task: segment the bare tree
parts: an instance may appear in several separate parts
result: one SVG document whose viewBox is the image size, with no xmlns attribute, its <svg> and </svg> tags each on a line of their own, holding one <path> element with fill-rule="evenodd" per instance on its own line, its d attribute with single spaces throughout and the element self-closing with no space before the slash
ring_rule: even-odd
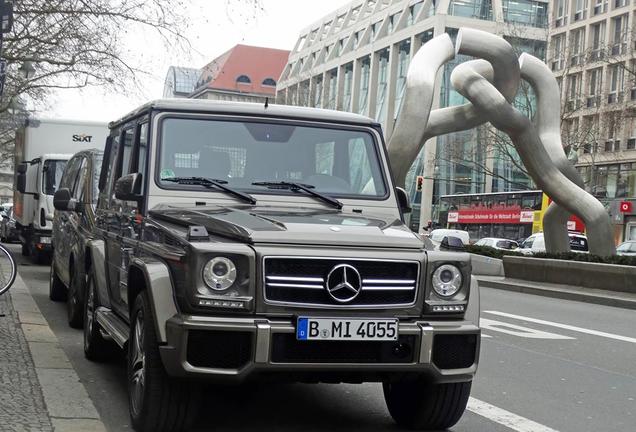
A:
<svg viewBox="0 0 636 432">
<path fill-rule="evenodd" d="M 160 38 L 169 52 L 189 52 L 190 44 L 184 35 L 188 22 L 187 10 L 193 3 L 189 0 L 14 0 L 14 23 L 12 31 L 5 36 L 2 57 L 7 63 L 7 74 L 4 93 L 0 99 L 0 165 L 6 162 L 7 155 L 12 155 L 11 145 L 16 127 L 23 122 L 24 114 L 19 108 L 27 101 L 31 104 L 42 106 L 52 92 L 61 89 L 74 89 L 92 86 L 104 86 L 109 90 L 127 93 L 139 91 L 141 80 L 149 75 L 126 44 L 132 39 L 141 39 L 140 46 L 144 38 Z M 262 9 L 261 0 L 226 0 L 227 7 L 233 10 L 241 6 L 245 14 L 256 14 Z M 20 71 L 30 69 L 35 72 L 32 76 L 23 76 Z"/>
</svg>

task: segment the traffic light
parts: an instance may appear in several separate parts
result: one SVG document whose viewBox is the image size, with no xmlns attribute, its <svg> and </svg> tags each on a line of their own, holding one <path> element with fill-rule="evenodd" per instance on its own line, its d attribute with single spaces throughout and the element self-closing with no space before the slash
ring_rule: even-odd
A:
<svg viewBox="0 0 636 432">
<path fill-rule="evenodd" d="M 416 191 L 421 193 L 423 184 L 424 177 L 422 176 L 417 176 L 416 181 Z"/>
</svg>

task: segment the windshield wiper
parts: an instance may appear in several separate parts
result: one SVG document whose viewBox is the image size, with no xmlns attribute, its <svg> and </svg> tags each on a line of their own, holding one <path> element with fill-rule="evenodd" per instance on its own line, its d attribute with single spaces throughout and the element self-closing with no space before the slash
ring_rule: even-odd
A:
<svg viewBox="0 0 636 432">
<path fill-rule="evenodd" d="M 318 192 L 314 190 L 315 186 L 301 183 L 282 181 L 262 181 L 260 182 L 253 182 L 252 185 L 260 186 L 264 186 L 272 188 L 280 188 L 289 189 L 293 191 L 301 190 L 318 199 L 338 209 L 342 209 L 343 205 L 340 201 L 327 195 Z"/>
<path fill-rule="evenodd" d="M 252 196 L 246 193 L 234 189 L 226 185 L 228 183 L 226 180 L 214 179 L 203 177 L 173 177 L 161 179 L 164 181 L 174 182 L 183 185 L 199 185 L 208 188 L 217 188 L 251 204 L 256 204 L 257 200 Z"/>
</svg>

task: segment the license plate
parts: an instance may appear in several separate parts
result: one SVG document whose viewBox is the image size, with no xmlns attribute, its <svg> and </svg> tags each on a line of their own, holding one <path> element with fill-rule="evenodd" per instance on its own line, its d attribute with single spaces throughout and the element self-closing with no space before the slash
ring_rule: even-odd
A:
<svg viewBox="0 0 636 432">
<path fill-rule="evenodd" d="M 397 340 L 398 336 L 398 319 L 339 319 L 299 317 L 297 323 L 297 340 L 373 340 L 377 341 L 388 340 Z"/>
<path fill-rule="evenodd" d="M 40 237 L 40 243 L 45 244 L 50 244 L 51 242 L 51 238 L 49 237 Z"/>
</svg>

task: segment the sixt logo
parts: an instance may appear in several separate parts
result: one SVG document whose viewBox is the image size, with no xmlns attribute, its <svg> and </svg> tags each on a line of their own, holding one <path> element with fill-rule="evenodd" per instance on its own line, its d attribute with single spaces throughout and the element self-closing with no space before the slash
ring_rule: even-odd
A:
<svg viewBox="0 0 636 432">
<path fill-rule="evenodd" d="M 91 135 L 81 134 L 75 134 L 71 137 L 73 138 L 73 142 L 86 142 L 90 143 L 92 139 L 92 137 Z"/>
</svg>

